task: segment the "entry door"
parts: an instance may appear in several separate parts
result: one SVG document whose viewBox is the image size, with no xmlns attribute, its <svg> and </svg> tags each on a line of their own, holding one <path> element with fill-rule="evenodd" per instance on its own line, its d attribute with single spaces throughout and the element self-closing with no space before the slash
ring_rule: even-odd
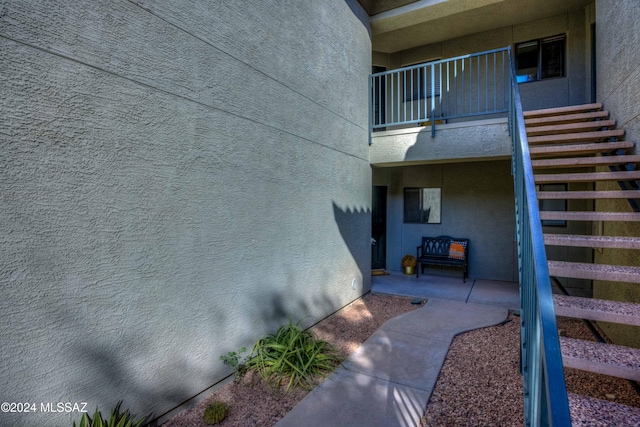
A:
<svg viewBox="0 0 640 427">
<path fill-rule="evenodd" d="M 382 269 L 386 268 L 386 248 L 387 196 L 387 186 L 374 186 L 372 194 L 372 258 L 372 269 Z"/>
</svg>

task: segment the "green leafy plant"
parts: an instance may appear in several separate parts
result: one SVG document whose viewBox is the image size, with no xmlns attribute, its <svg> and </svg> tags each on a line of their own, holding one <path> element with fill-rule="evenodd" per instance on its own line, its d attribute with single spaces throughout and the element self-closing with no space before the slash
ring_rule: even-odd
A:
<svg viewBox="0 0 640 427">
<path fill-rule="evenodd" d="M 285 393 L 298 386 L 307 389 L 312 388 L 316 383 L 317 378 L 325 376 L 332 371 L 341 361 L 337 351 L 327 342 L 316 338 L 312 332 L 302 330 L 299 322 L 294 324 L 290 321 L 288 325 L 281 326 L 276 334 L 270 335 L 260 340 L 255 344 L 247 364 L 248 369 L 257 371 L 266 383 L 276 389 L 286 384 Z"/>
<path fill-rule="evenodd" d="M 83 414 L 77 427 L 136 427 L 140 427 L 145 423 L 149 421 L 150 415 L 135 421 L 135 417 L 127 410 L 123 413 L 120 413 L 120 409 L 122 402 L 121 400 L 112 411 L 109 418 L 103 418 L 97 407 L 92 418 L 86 413 Z M 74 420 L 73 427 L 77 426 Z"/>
<path fill-rule="evenodd" d="M 213 401 L 206 406 L 203 417 L 205 423 L 212 425 L 221 422 L 227 415 L 229 411 L 229 407 L 223 402 L 219 401 Z"/>
<path fill-rule="evenodd" d="M 228 365 L 233 369 L 233 373 L 236 380 L 241 379 L 247 371 L 247 367 L 246 364 L 250 355 L 241 356 L 243 352 L 244 354 L 247 350 L 246 347 L 242 347 L 236 352 L 230 352 L 226 355 L 220 356 L 220 358 L 224 363 Z"/>
</svg>

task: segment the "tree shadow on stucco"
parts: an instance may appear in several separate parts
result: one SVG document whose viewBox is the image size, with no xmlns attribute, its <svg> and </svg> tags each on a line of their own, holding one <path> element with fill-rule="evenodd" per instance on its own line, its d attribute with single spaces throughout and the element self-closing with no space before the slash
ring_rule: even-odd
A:
<svg viewBox="0 0 640 427">
<path fill-rule="evenodd" d="M 321 286 L 316 289 L 298 286 L 301 276 L 295 265 L 282 265 L 273 267 L 272 275 L 256 272 L 256 292 L 240 295 L 238 317 L 228 318 L 212 306 L 212 312 L 201 322 L 211 322 L 209 330 L 233 330 L 229 325 L 239 319 L 246 321 L 249 326 L 240 339 L 231 337 L 226 341 L 224 336 L 214 338 L 204 347 L 203 354 L 186 358 L 180 354 L 169 354 L 158 347 L 157 337 L 141 335 L 142 330 L 123 329 L 115 334 L 113 330 L 103 331 L 111 336 L 102 339 L 101 331 L 97 330 L 88 335 L 94 338 L 70 343 L 67 348 L 69 359 L 84 367 L 84 373 L 70 376 L 68 389 L 83 393 L 93 412 L 97 405 L 102 412 L 108 412 L 120 398 L 124 400 L 123 407 L 140 416 L 148 414 L 151 407 L 155 409 L 154 417 L 159 417 L 181 406 L 195 396 L 202 397 L 210 394 L 212 386 L 226 379 L 233 372 L 220 361 L 219 357 L 242 346 L 249 348 L 259 339 L 290 321 L 301 321 L 304 328 L 320 322 L 369 290 L 370 278 L 370 208 L 341 208 L 333 202 L 333 211 L 340 236 L 335 243 L 346 246 L 364 282 L 355 293 L 333 294 L 331 286 Z M 82 330 L 83 317 L 64 304 L 56 308 L 65 311 L 64 319 L 70 330 Z M 314 283 L 327 284 L 337 279 L 334 273 L 327 265 L 312 269 L 316 277 L 310 278 Z M 193 383 L 202 367 L 190 366 L 195 363 L 210 364 L 198 390 Z M 242 308 L 245 304 L 253 308 L 251 319 L 243 318 Z M 191 330 L 167 332 L 189 335 Z M 155 372 L 143 371 L 148 369 L 159 369 Z"/>
<path fill-rule="evenodd" d="M 335 220 L 342 238 L 358 267 L 363 279 L 369 276 L 371 268 L 371 208 L 349 208 L 343 209 L 333 202 L 333 209 Z"/>
</svg>

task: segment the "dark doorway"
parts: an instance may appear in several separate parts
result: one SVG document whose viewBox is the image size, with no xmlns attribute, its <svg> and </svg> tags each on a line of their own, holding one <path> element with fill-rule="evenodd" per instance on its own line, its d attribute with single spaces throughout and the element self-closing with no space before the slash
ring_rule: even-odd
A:
<svg viewBox="0 0 640 427">
<path fill-rule="evenodd" d="M 374 186 L 372 194 L 372 269 L 382 269 L 386 268 L 386 234 L 387 212 L 387 186 Z"/>
</svg>

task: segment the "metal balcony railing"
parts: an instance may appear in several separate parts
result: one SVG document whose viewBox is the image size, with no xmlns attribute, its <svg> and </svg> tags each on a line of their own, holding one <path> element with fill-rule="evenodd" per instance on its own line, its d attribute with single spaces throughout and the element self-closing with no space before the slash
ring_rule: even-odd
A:
<svg viewBox="0 0 640 427">
<path fill-rule="evenodd" d="M 529 150 L 518 86 L 515 77 L 515 68 L 509 52 L 510 63 L 509 84 L 510 89 L 509 128 L 512 140 L 512 169 L 516 202 L 516 215 L 521 305 L 521 370 L 524 381 L 525 426 L 571 426 L 567 395 L 550 280 Z"/>
<path fill-rule="evenodd" d="M 373 131 L 396 126 L 430 124 L 434 135 L 436 121 L 441 121 L 476 116 L 507 113 L 509 104 L 509 52 L 507 48 L 493 50 L 372 74 L 370 78 L 370 129 Z"/>
</svg>

